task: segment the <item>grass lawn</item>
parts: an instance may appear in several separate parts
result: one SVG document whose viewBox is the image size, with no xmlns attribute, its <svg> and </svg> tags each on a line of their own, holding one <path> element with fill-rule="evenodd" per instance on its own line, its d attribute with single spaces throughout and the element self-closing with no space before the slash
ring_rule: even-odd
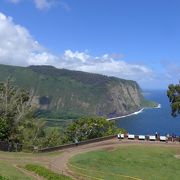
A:
<svg viewBox="0 0 180 180">
<path fill-rule="evenodd" d="M 77 155 L 70 160 L 69 167 L 74 171 L 78 173 L 84 174 L 91 177 L 91 179 L 94 177 L 101 179 L 113 180 L 130 179 L 134 179 L 125 176 L 136 177 L 137 179 L 150 180 L 180 180 L 180 159 L 175 158 L 175 154 L 176 155 L 180 154 L 180 147 L 162 147 L 150 145 L 140 145 L 136 146 L 130 145 L 128 146 L 123 146 L 118 149 L 111 151 L 103 150 L 99 151 L 95 151 Z"/>
<path fill-rule="evenodd" d="M 9 163 L 0 161 L 0 175 L 1 175 L 9 180 L 25 180 L 23 179 L 30 180 L 34 180 L 34 178 L 32 177 L 30 177 L 23 173 L 17 169 L 12 165 Z"/>
<path fill-rule="evenodd" d="M 29 163 L 36 162 L 40 164 L 45 165 L 48 160 L 55 158 L 60 155 L 61 155 L 61 152 L 43 153 L 38 153 L 32 154 L 34 153 L 13 152 L 4 152 L 0 151 L 0 180 L 2 179 L 1 176 L 2 176 L 8 179 L 9 180 L 25 180 L 23 179 L 29 180 L 33 180 L 34 178 L 30 176 L 27 175 L 19 170 L 14 166 L 12 165 L 14 164 L 22 166 L 22 167 Z"/>
<path fill-rule="evenodd" d="M 31 171 L 39 175 L 40 176 L 41 176 L 48 180 L 72 180 L 71 178 L 61 174 L 61 175 L 54 172 L 42 166 L 40 166 L 36 164 L 29 164 L 25 166 L 25 170 L 26 169 L 29 171 Z"/>
</svg>

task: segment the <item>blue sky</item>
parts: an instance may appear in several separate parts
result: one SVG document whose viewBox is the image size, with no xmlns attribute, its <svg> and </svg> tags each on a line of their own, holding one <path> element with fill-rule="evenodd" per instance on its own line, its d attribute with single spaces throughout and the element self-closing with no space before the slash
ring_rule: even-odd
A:
<svg viewBox="0 0 180 180">
<path fill-rule="evenodd" d="M 160 88 L 167 88 L 168 84 L 173 83 L 178 83 L 180 76 L 180 0 L 81 0 L 0 0 L 0 37 L 2 41 L 0 44 L 0 63 L 6 64 L 27 66 L 33 64 L 46 64 L 55 66 L 59 68 L 65 68 L 98 73 L 128 79 L 136 80 L 142 88 L 151 88 L 155 89 Z M 10 56 L 14 53 L 16 53 L 15 57 Z"/>
</svg>

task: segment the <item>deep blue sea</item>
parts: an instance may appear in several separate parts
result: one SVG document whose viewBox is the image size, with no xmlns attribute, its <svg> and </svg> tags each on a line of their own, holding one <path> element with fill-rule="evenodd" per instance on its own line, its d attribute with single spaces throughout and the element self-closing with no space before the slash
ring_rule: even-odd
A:
<svg viewBox="0 0 180 180">
<path fill-rule="evenodd" d="M 143 92 L 146 99 L 152 100 L 156 102 L 161 104 L 161 108 L 157 109 L 158 108 L 152 109 L 144 109 L 142 113 L 119 119 L 115 121 L 117 126 L 125 129 L 130 133 L 132 133 L 138 135 L 142 134 L 146 135 L 155 134 L 156 130 L 161 135 L 166 135 L 168 132 L 171 136 L 171 134 L 174 133 L 179 136 L 180 136 L 180 115 L 175 118 L 171 116 L 171 111 L 169 101 L 166 95 L 166 91 L 164 90 L 147 90 Z"/>
</svg>

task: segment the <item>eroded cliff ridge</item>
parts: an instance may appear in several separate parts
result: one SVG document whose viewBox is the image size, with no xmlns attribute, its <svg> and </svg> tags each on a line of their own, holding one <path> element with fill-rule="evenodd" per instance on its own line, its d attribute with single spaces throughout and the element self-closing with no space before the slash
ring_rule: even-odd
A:
<svg viewBox="0 0 180 180">
<path fill-rule="evenodd" d="M 63 69 L 58 69 L 54 67 L 50 66 L 40 66 L 20 67 L 12 66 L 0 65 L 0 80 L 3 81 L 9 76 L 13 77 L 16 84 L 21 87 L 28 89 L 28 90 L 32 89 L 34 93 L 32 103 L 38 107 L 37 115 L 42 115 L 47 117 L 60 118 L 66 117 L 71 118 L 83 115 L 96 115 L 108 117 L 114 117 L 128 114 L 137 111 L 143 107 L 147 103 L 144 99 L 139 86 L 135 81 L 121 79 L 97 74 L 89 73 L 78 71 L 74 71 Z"/>
</svg>

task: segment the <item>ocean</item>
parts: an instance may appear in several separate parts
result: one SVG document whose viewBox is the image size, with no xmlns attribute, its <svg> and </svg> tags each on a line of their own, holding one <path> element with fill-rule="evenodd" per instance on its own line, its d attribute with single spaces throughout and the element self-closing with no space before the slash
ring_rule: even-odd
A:
<svg viewBox="0 0 180 180">
<path fill-rule="evenodd" d="M 180 137 L 180 115 L 175 118 L 171 116 L 171 110 L 169 100 L 166 94 L 166 90 L 147 90 L 145 91 L 144 92 L 144 97 L 147 99 L 152 100 L 160 104 L 161 104 L 161 108 L 157 108 L 145 109 L 139 113 L 134 115 L 118 119 L 115 120 L 116 126 L 122 128 L 126 129 L 128 132 L 137 135 L 148 135 L 155 134 L 155 132 L 157 132 L 161 135 L 165 135 L 168 133 L 171 135 L 173 133 Z"/>
</svg>

